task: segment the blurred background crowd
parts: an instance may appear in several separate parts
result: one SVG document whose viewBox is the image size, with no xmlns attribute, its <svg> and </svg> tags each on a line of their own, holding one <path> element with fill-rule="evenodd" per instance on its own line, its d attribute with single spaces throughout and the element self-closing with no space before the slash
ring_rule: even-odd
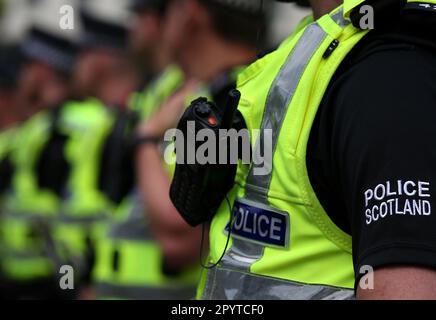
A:
<svg viewBox="0 0 436 320">
<path fill-rule="evenodd" d="M 201 242 L 207 243 L 207 230 L 189 228 L 178 215 L 169 198 L 168 193 L 173 168 L 162 160 L 162 145 L 138 137 L 162 138 L 167 129 L 176 127 L 181 114 L 193 99 L 203 95 L 221 105 L 226 94 L 235 84 L 238 73 L 243 67 L 274 48 L 291 33 L 299 21 L 309 13 L 308 8 L 292 4 L 271 4 L 266 0 L 263 10 L 244 6 L 236 9 L 219 0 L 0 0 L 0 299 L 188 299 L 194 297 L 201 270 L 199 259 Z M 64 276 L 63 266 L 71 266 L 74 273 L 74 289 Z"/>
</svg>

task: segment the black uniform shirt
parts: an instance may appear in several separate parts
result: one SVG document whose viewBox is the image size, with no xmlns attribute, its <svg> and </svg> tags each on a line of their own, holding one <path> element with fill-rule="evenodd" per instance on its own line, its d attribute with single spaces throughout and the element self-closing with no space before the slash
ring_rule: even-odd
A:
<svg viewBox="0 0 436 320">
<path fill-rule="evenodd" d="M 353 256 L 356 278 L 362 275 L 359 271 L 362 266 L 368 265 L 374 268 L 392 264 L 425 266 L 436 268 L 436 40 L 436 13 L 411 12 L 405 15 L 399 24 L 382 31 L 372 31 L 353 49 L 336 73 L 328 88 L 313 125 L 307 151 L 307 162 L 310 179 L 316 193 L 328 215 L 339 227 L 353 237 Z"/>
</svg>

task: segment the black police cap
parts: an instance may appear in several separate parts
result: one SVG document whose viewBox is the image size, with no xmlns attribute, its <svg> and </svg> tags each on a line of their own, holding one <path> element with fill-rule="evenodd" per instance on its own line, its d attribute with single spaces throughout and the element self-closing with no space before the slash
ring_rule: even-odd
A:
<svg viewBox="0 0 436 320">
<path fill-rule="evenodd" d="M 120 50 L 125 50 L 127 47 L 127 39 L 128 31 L 126 26 L 100 18 L 88 11 L 89 10 L 82 9 L 80 13 L 83 27 L 80 43 L 81 47 L 99 47 Z"/>
<path fill-rule="evenodd" d="M 74 63 L 77 52 L 77 45 L 71 41 L 56 35 L 46 30 L 44 30 L 35 26 L 36 27 L 31 28 L 21 47 L 22 52 L 25 59 L 37 60 L 45 63 L 62 72 L 70 72 Z"/>
</svg>

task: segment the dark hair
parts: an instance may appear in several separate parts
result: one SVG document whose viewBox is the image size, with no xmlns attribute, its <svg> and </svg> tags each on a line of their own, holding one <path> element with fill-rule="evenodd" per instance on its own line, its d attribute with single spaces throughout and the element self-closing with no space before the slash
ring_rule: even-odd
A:
<svg viewBox="0 0 436 320">
<path fill-rule="evenodd" d="M 243 43 L 254 47 L 263 46 L 264 36 L 266 32 L 266 13 L 260 5 L 258 12 L 249 12 L 210 0 L 199 0 L 207 9 L 211 17 L 214 29 L 221 37 L 227 40 Z"/>
</svg>

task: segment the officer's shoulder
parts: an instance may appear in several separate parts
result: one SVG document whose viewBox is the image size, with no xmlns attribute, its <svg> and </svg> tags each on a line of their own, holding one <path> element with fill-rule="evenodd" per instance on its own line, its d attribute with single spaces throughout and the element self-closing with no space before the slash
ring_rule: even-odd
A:
<svg viewBox="0 0 436 320">
<path fill-rule="evenodd" d="M 355 52 L 345 61 L 331 82 L 319 111 L 319 118 L 330 125 L 334 123 L 337 129 L 343 128 L 348 135 L 352 131 L 387 133 L 394 132 L 393 127 L 398 126 L 410 127 L 415 124 L 422 123 L 422 118 L 434 118 L 436 114 L 434 107 L 436 100 L 436 53 L 418 45 L 399 41 L 386 44 L 376 44 L 371 49 L 361 47 L 362 52 Z"/>
<path fill-rule="evenodd" d="M 425 46 L 400 40 L 376 44 L 366 42 L 371 48 L 364 48 L 365 42 L 351 54 L 344 62 L 336 74 L 332 84 L 340 93 L 353 99 L 361 98 L 376 99 L 390 94 L 393 98 L 415 94 L 417 90 L 431 92 L 430 88 L 436 81 L 436 50 L 432 50 Z"/>
</svg>

